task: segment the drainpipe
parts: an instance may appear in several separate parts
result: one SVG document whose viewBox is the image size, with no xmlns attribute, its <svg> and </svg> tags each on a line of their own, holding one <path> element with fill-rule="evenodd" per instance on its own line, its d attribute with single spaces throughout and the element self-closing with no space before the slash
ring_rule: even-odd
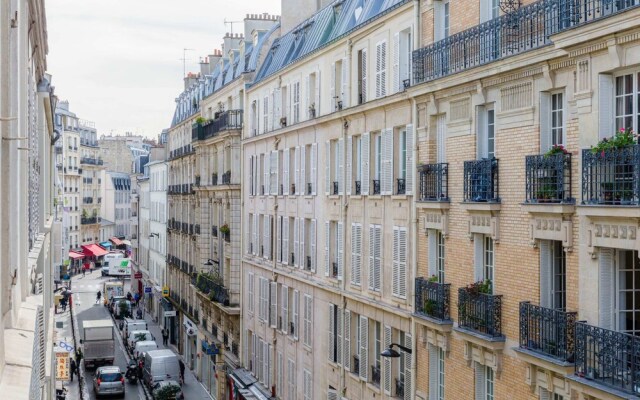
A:
<svg viewBox="0 0 640 400">
<path fill-rule="evenodd" d="M 414 132 L 414 141 L 412 150 L 412 156 L 414 161 L 413 182 L 413 193 L 411 201 L 410 213 L 411 227 L 411 242 L 412 278 L 409 285 L 412 301 L 411 307 L 415 306 L 415 278 L 417 274 L 417 232 L 419 228 L 416 205 L 416 200 L 419 188 L 417 184 L 418 180 L 416 170 L 418 153 L 417 138 L 417 103 L 414 97 L 411 99 L 412 109 L 412 121 Z M 415 387 L 416 376 L 417 346 L 417 331 L 415 322 L 412 316 L 411 321 L 412 348 L 411 361 L 411 373 L 412 379 L 410 391 L 412 398 L 416 398 Z"/>
</svg>

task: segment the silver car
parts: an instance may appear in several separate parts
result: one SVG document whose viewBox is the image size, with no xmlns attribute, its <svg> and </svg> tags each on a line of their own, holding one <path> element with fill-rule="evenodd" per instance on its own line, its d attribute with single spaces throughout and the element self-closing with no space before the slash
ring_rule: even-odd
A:
<svg viewBox="0 0 640 400">
<path fill-rule="evenodd" d="M 102 395 L 122 395 L 124 398 L 125 390 L 125 378 L 118 366 L 107 366 L 97 368 L 93 382 L 96 398 Z"/>
<path fill-rule="evenodd" d="M 152 394 L 154 399 L 165 398 L 163 399 L 179 400 L 183 400 L 184 396 L 179 383 L 173 380 L 169 380 L 167 381 L 162 381 L 155 383 L 152 389 Z"/>
</svg>

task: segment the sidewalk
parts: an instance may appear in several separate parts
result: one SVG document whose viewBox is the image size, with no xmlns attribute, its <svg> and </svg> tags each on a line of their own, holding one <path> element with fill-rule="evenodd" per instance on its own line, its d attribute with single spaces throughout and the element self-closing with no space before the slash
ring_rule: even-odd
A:
<svg viewBox="0 0 640 400">
<path fill-rule="evenodd" d="M 54 315 L 55 325 L 54 341 L 57 346 L 62 341 L 72 346 L 74 345 L 71 321 L 71 314 L 68 306 L 66 311 L 62 312 L 60 307 L 58 314 Z M 76 374 L 72 382 L 56 382 L 56 388 L 60 390 L 63 386 L 68 389 L 67 398 L 69 400 L 80 400 L 78 377 Z M 75 357 L 75 351 L 70 352 L 70 356 Z M 62 326 L 60 329 L 57 325 L 62 322 Z M 65 351 L 67 350 L 59 349 Z"/>
</svg>

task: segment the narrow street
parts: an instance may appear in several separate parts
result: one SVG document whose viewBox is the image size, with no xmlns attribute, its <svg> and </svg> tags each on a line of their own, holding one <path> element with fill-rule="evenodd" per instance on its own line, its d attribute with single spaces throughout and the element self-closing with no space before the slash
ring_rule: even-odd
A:
<svg viewBox="0 0 640 400">
<path fill-rule="evenodd" d="M 101 289 L 104 282 L 114 278 L 101 277 L 99 270 L 89 274 L 75 276 L 72 280 L 72 288 L 75 311 L 79 327 L 83 326 L 82 321 L 108 318 L 112 317 L 105 306 L 95 303 L 96 292 Z M 210 399 L 209 395 L 188 368 L 185 372 L 185 383 L 182 388 L 186 400 Z M 114 364 L 120 367 L 122 371 L 126 371 L 128 358 L 121 339 L 120 330 L 116 331 L 116 351 Z M 125 389 L 125 400 L 146 399 L 140 383 L 136 384 L 127 383 Z M 160 349 L 165 348 L 162 344 L 161 328 L 145 315 L 150 330 L 155 337 Z M 96 399 L 93 390 L 93 370 L 89 370 L 85 377 L 91 400 Z M 171 350 L 177 353 L 175 347 L 170 346 Z M 128 287 L 128 278 L 125 282 L 125 287 Z"/>
</svg>

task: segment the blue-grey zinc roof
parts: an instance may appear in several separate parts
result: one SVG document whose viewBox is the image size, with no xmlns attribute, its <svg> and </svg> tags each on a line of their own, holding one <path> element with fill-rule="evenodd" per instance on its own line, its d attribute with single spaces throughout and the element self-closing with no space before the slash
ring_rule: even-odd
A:
<svg viewBox="0 0 640 400">
<path fill-rule="evenodd" d="M 387 12 L 406 3 L 411 0 L 336 0 L 273 42 L 252 84 L 256 83 L 286 67 L 292 63 L 312 53 L 335 40 L 371 22 Z"/>
</svg>

